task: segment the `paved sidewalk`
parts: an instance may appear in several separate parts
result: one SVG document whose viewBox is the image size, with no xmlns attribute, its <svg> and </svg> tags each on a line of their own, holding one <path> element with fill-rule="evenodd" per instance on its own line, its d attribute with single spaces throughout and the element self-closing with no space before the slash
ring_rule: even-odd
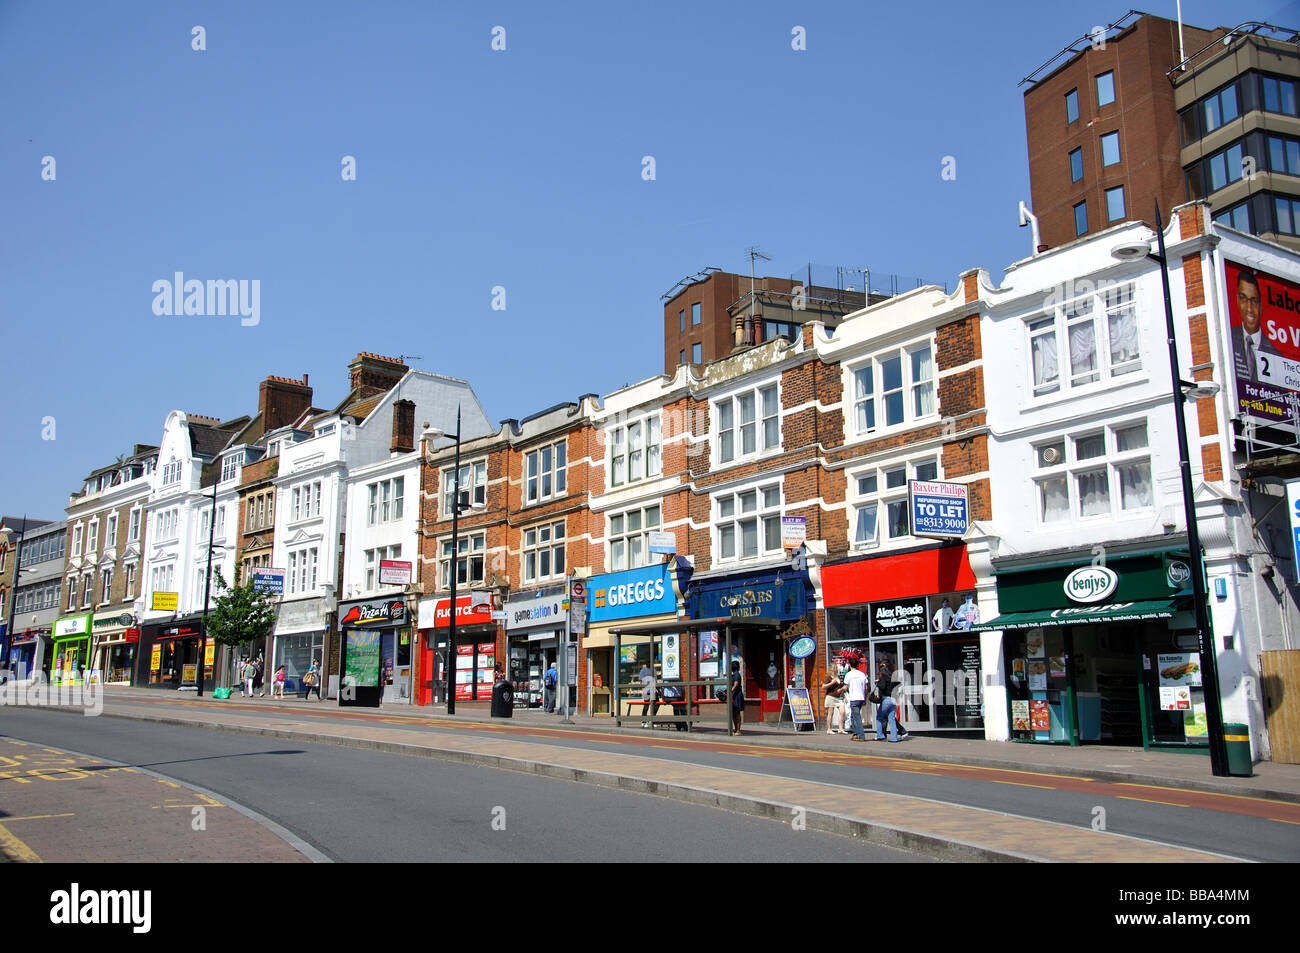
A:
<svg viewBox="0 0 1300 953">
<path fill-rule="evenodd" d="M 799 732 L 789 726 L 745 725 L 742 735 L 729 739 L 730 743 L 806 751 L 836 752 L 1024 771 L 1046 772 L 1063 776 L 1174 787 L 1203 792 L 1240 795 L 1300 803 L 1300 765 L 1265 762 L 1254 764 L 1252 777 L 1215 778 L 1207 754 L 1097 745 L 1077 747 L 991 741 L 918 734 L 899 744 L 852 742 L 849 735 L 827 735 L 824 729 Z M 649 737 L 665 735 L 676 741 L 727 739 L 725 725 L 700 727 L 687 734 L 667 728 L 641 729 L 639 717 L 626 719 L 620 729 L 611 717 L 572 716 L 571 723 L 563 723 L 560 715 L 533 710 L 517 711 L 511 719 L 490 718 L 487 704 L 458 702 L 453 721 L 538 727 Z M 193 698 L 193 694 L 110 687 L 106 693 L 106 705 L 111 709 L 114 699 L 183 700 L 206 706 L 245 705 L 275 711 L 310 710 L 317 714 L 358 712 L 381 713 L 384 718 L 430 722 L 448 720 L 444 707 L 385 706 L 378 709 L 340 708 L 335 700 L 303 702 L 297 695 L 283 700 L 234 696 L 227 702 Z"/>
<path fill-rule="evenodd" d="M 210 793 L 171 781 L 144 769 L 0 737 L 0 802 L 0 860 L 25 863 L 150 862 L 255 862 L 300 863 L 322 858 L 313 850 L 301 851 L 293 845 L 301 842 L 267 822 Z"/>
</svg>

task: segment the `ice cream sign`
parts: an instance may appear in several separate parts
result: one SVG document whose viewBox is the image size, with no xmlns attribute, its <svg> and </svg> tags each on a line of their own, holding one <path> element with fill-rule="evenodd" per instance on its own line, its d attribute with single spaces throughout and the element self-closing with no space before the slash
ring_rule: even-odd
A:
<svg viewBox="0 0 1300 953">
<path fill-rule="evenodd" d="M 1112 595 L 1118 586 L 1119 578 L 1115 572 L 1103 566 L 1089 566 L 1076 569 L 1069 574 L 1064 583 L 1064 592 L 1070 600 L 1080 603 L 1098 603 Z"/>
</svg>

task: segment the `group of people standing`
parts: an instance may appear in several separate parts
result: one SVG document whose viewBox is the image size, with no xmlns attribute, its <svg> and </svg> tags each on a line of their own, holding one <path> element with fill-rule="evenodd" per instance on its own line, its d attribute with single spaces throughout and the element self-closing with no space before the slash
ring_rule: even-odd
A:
<svg viewBox="0 0 1300 953">
<path fill-rule="evenodd" d="M 264 671 L 265 665 L 263 655 L 259 652 L 256 658 L 246 657 L 241 660 L 239 671 L 239 679 L 241 687 L 241 697 L 264 697 Z M 317 699 L 321 701 L 319 660 L 313 659 L 311 666 L 301 680 L 302 700 L 309 700 L 311 692 L 315 691 Z M 271 697 L 283 699 L 286 680 L 286 666 L 282 664 L 274 672 L 271 681 Z"/>
<path fill-rule="evenodd" d="M 868 703 L 876 705 L 875 740 L 887 740 L 893 744 L 908 737 L 908 732 L 899 725 L 895 681 L 888 664 L 882 660 L 878 665 L 876 679 L 873 685 L 865 672 L 850 660 L 841 658 L 836 660 L 823 685 L 827 723 L 827 733 L 851 733 L 854 741 L 867 742 L 861 710 Z"/>
</svg>

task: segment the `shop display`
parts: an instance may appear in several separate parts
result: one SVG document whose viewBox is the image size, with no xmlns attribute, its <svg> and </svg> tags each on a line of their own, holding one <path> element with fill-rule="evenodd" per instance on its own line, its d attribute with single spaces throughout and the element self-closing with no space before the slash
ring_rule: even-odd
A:
<svg viewBox="0 0 1300 953">
<path fill-rule="evenodd" d="M 1030 711 L 1031 731 L 1050 731 L 1050 706 L 1046 699 L 1031 699 L 1029 703 Z"/>
<path fill-rule="evenodd" d="M 1011 705 L 1012 731 L 1031 731 L 1030 701 L 1025 699 L 1023 700 L 1012 700 Z"/>
</svg>

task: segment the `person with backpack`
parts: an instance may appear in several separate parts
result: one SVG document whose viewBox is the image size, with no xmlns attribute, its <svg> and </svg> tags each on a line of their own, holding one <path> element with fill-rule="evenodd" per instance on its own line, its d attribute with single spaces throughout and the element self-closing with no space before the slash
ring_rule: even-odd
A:
<svg viewBox="0 0 1300 953">
<path fill-rule="evenodd" d="M 545 712 L 550 713 L 554 712 L 556 700 L 556 690 L 558 682 L 558 677 L 555 661 L 552 661 L 543 676 L 544 698 L 543 708 Z"/>
</svg>

